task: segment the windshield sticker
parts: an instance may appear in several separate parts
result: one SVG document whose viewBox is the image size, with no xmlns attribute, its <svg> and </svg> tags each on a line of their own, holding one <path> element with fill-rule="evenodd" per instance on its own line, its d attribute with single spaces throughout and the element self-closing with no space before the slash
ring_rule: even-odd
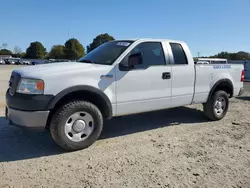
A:
<svg viewBox="0 0 250 188">
<path fill-rule="evenodd" d="M 130 43 L 126 42 L 118 42 L 117 45 L 122 46 L 126 46 L 126 47 L 130 45 Z"/>
</svg>

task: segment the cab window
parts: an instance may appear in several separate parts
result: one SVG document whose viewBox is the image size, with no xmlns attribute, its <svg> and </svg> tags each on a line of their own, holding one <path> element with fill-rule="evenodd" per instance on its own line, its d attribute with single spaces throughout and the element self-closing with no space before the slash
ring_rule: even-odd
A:
<svg viewBox="0 0 250 188">
<path fill-rule="evenodd" d="M 129 56 L 130 55 L 136 53 L 142 53 L 143 63 L 139 65 L 136 65 L 135 69 L 140 69 L 147 68 L 151 66 L 157 66 L 166 65 L 165 60 L 164 54 L 161 43 L 159 42 L 144 42 L 139 44 L 130 52 Z"/>
</svg>

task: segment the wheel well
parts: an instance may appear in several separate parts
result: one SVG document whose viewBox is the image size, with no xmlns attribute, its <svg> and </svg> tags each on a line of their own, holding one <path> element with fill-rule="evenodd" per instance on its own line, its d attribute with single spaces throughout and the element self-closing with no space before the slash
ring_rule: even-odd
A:
<svg viewBox="0 0 250 188">
<path fill-rule="evenodd" d="M 228 80 L 224 81 L 221 81 L 216 84 L 215 85 L 211 91 L 210 94 L 209 98 L 210 97 L 216 92 L 220 90 L 225 91 L 229 96 L 230 99 L 233 95 L 233 86 L 231 82 L 232 81 L 227 81 Z"/>
<path fill-rule="evenodd" d="M 62 97 L 55 105 L 50 112 L 47 122 L 46 128 L 48 128 L 52 117 L 53 115 L 59 107 L 68 102 L 74 100 L 84 100 L 92 103 L 98 107 L 98 108 L 101 112 L 105 120 L 111 118 L 112 114 L 112 112 L 110 108 L 112 108 L 110 104 L 109 106 L 107 103 L 107 101 L 97 93 L 89 91 L 74 91 Z"/>
</svg>

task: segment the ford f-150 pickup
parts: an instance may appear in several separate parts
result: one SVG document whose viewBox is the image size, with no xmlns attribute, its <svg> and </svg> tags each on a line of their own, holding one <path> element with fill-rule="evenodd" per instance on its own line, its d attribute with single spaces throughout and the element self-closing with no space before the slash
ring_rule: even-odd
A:
<svg viewBox="0 0 250 188">
<path fill-rule="evenodd" d="M 203 104 L 204 112 L 208 119 L 214 121 L 222 119 L 227 113 L 229 105 L 229 98 L 243 94 L 244 65 L 228 64 L 207 64 L 195 65 L 190 51 L 185 42 L 161 39 L 138 39 L 136 40 L 117 40 L 106 42 L 75 62 L 69 62 L 40 65 L 33 67 L 26 67 L 17 69 L 12 72 L 9 83 L 9 87 L 6 93 L 6 116 L 11 124 L 27 127 L 48 128 L 54 141 L 64 149 L 70 151 L 83 149 L 93 144 L 99 137 L 102 131 L 104 120 L 119 116 L 147 112 L 199 103 Z"/>
</svg>

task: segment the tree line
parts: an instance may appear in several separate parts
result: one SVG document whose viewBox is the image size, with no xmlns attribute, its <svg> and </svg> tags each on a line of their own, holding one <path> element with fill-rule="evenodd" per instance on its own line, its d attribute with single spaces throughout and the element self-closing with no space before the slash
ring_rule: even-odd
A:
<svg viewBox="0 0 250 188">
<path fill-rule="evenodd" d="M 57 45 L 53 45 L 50 51 L 48 52 L 41 42 L 37 41 L 33 42 L 31 42 L 29 46 L 26 50 L 25 52 L 22 52 L 20 48 L 17 46 L 14 47 L 13 51 L 9 50 L 6 43 L 2 44 L 2 46 L 0 50 L 0 55 L 12 55 L 13 57 L 17 57 L 35 59 L 65 59 L 74 60 L 78 59 L 91 51 L 100 45 L 108 41 L 114 40 L 116 39 L 112 36 L 106 33 L 97 36 L 93 39 L 92 43 L 87 46 L 87 52 L 86 52 L 84 47 L 76 38 L 72 38 L 68 40 L 64 43 L 64 45 L 59 44 Z"/>
<path fill-rule="evenodd" d="M 51 50 L 48 52 L 41 42 L 35 41 L 36 42 L 31 42 L 29 46 L 26 50 L 25 52 L 22 52 L 20 48 L 17 46 L 14 47 L 13 51 L 9 50 L 6 43 L 2 44 L 2 46 L 0 50 L 0 55 L 11 55 L 14 57 L 30 58 L 39 59 L 67 59 L 74 60 L 78 59 L 91 51 L 100 45 L 108 41 L 115 40 L 115 38 L 107 33 L 97 35 L 93 40 L 91 44 L 90 44 L 86 47 L 86 51 L 82 44 L 76 39 L 72 38 L 66 41 L 64 45 L 60 44 L 52 46 Z M 230 53 L 224 51 L 212 56 L 208 56 L 211 58 L 225 58 L 229 60 L 250 60 L 250 53 L 242 51 L 235 53 Z"/>
<path fill-rule="evenodd" d="M 242 51 L 240 51 L 236 53 L 222 52 L 221 52 L 213 56 L 210 57 L 214 58 L 224 58 L 230 60 L 250 60 L 250 53 Z"/>
</svg>

